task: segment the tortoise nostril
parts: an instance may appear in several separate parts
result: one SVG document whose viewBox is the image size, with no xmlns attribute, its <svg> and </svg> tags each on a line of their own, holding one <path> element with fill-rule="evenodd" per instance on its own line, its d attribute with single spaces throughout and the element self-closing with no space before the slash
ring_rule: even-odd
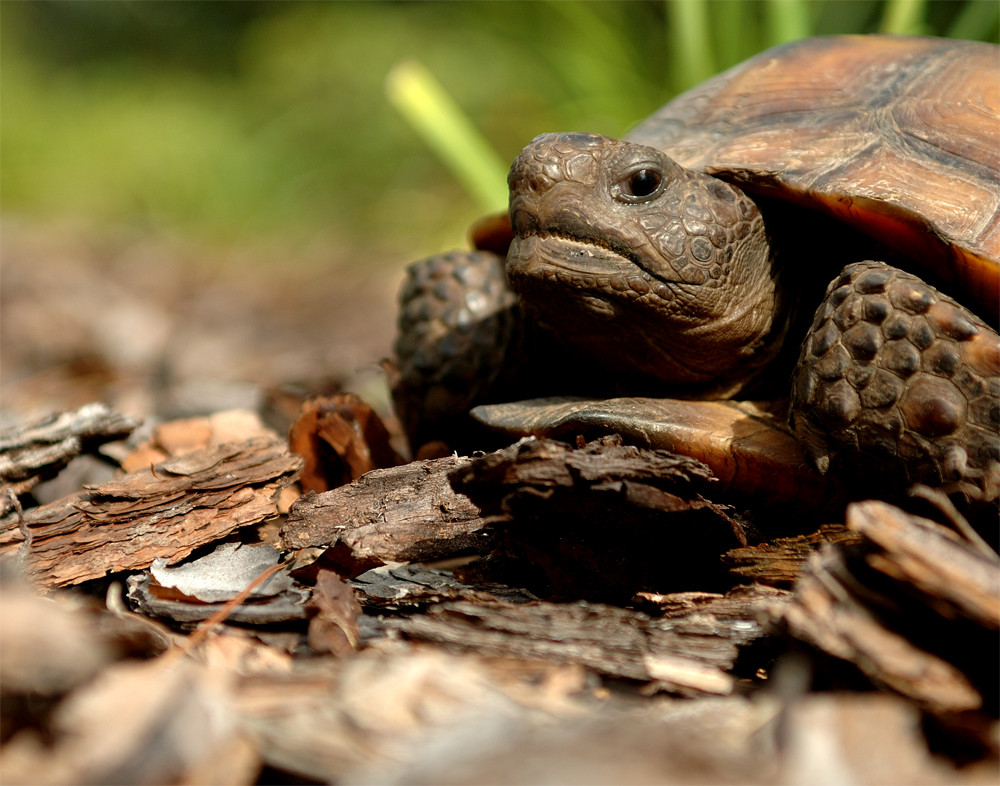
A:
<svg viewBox="0 0 1000 786">
<path fill-rule="evenodd" d="M 534 233 L 537 229 L 537 216 L 532 212 L 521 207 L 514 207 L 511 213 L 511 225 L 515 236 L 524 237 Z"/>
</svg>

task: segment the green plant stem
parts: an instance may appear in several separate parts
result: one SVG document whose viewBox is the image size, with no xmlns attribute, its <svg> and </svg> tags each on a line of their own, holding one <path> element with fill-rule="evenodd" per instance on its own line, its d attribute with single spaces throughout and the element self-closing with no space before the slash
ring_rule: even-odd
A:
<svg viewBox="0 0 1000 786">
<path fill-rule="evenodd" d="M 503 210 L 507 201 L 506 175 L 507 166 L 429 71 L 417 61 L 404 61 L 393 67 L 386 79 L 386 91 L 389 101 L 464 187 L 478 202 L 483 212 L 497 212 Z"/>
<path fill-rule="evenodd" d="M 707 5 L 703 0 L 666 0 L 667 36 L 667 43 L 671 53 L 672 74 L 675 81 L 675 90 L 680 91 L 699 83 L 714 74 L 717 70 L 711 46 Z"/>
<path fill-rule="evenodd" d="M 809 0 L 766 0 L 764 7 L 765 31 L 769 45 L 775 45 L 809 36 L 812 29 Z"/>
<path fill-rule="evenodd" d="M 891 34 L 917 34 L 922 32 L 922 21 L 926 16 L 926 0 L 888 0 L 883 13 L 880 25 L 880 32 Z"/>
</svg>

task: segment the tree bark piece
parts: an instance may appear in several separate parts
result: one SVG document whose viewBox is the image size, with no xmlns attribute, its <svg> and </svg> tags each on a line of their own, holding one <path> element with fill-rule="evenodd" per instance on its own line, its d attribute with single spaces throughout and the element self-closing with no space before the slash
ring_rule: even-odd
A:
<svg viewBox="0 0 1000 786">
<path fill-rule="evenodd" d="M 125 438 L 138 426 L 138 421 L 113 411 L 103 403 L 91 403 L 76 410 L 57 413 L 37 422 L 4 430 L 0 435 L 0 480 L 12 486 L 17 494 L 25 493 L 42 480 L 54 476 L 74 458 L 84 452 L 91 451 L 107 442 Z"/>
<path fill-rule="evenodd" d="M 488 580 L 524 587 L 541 597 L 560 596 L 615 603 L 626 602 L 638 591 L 667 592 L 685 590 L 723 591 L 734 583 L 719 559 L 725 550 L 746 543 L 741 521 L 731 511 L 701 496 L 713 488 L 710 471 L 695 460 L 663 451 L 626 446 L 614 435 L 574 448 L 562 442 L 529 438 L 475 460 L 451 473 L 452 484 L 482 508 L 484 514 L 503 524 L 495 555 L 472 583 Z"/>
<path fill-rule="evenodd" d="M 885 555 L 869 557 L 869 564 L 876 569 L 908 585 L 922 596 L 926 604 L 947 605 L 951 608 L 939 611 L 949 618 L 964 617 L 990 630 L 1000 630 L 1000 556 L 988 557 L 970 547 L 969 543 L 954 533 L 929 520 L 907 514 L 895 507 L 877 500 L 852 505 L 848 510 L 847 525 L 851 531 L 859 533 L 882 549 Z"/>
<path fill-rule="evenodd" d="M 848 572 L 840 552 L 829 550 L 811 559 L 808 568 L 796 586 L 794 602 L 782 612 L 781 619 L 793 635 L 834 656 L 851 662 L 876 683 L 895 690 L 927 706 L 945 711 L 960 711 L 979 708 L 982 703 L 981 697 L 960 670 L 939 657 L 918 648 L 904 637 L 887 626 L 843 585 L 844 574 Z"/>
<path fill-rule="evenodd" d="M 460 552 L 487 553 L 493 541 L 487 530 L 487 522 L 480 514 L 479 508 L 466 497 L 453 491 L 448 481 L 449 472 L 468 463 L 471 459 L 450 457 L 411 463 L 397 467 L 371 471 L 352 483 L 320 494 L 306 494 L 294 503 L 281 530 L 281 538 L 285 548 L 291 550 L 312 546 L 325 547 L 335 552 L 334 560 L 343 575 L 357 575 L 374 566 L 388 562 L 426 561 L 447 557 Z"/>
<path fill-rule="evenodd" d="M 551 494 L 557 489 L 593 488 L 619 493 L 628 490 L 627 482 L 641 483 L 660 490 L 691 486 L 702 490 L 714 479 L 709 469 L 697 460 L 660 450 L 650 450 L 622 444 L 620 437 L 612 436 L 596 440 L 578 448 L 553 440 L 528 438 L 456 468 L 451 474 L 454 485 L 461 490 L 475 489 L 476 497 L 491 508 L 499 508 L 508 502 L 512 492 L 522 491 L 525 486 L 532 487 L 526 493 L 536 497 Z M 662 499 L 658 507 L 671 504 Z"/>
<path fill-rule="evenodd" d="M 732 596 L 717 596 L 700 604 L 697 613 L 682 613 L 658 619 L 644 613 L 601 604 L 580 603 L 560 604 L 545 602 L 518 603 L 454 601 L 431 608 L 427 614 L 410 617 L 384 619 L 383 624 L 410 637 L 487 655 L 579 664 L 605 675 L 655 683 L 656 687 L 678 693 L 724 695 L 731 692 L 736 680 L 730 673 L 740 647 L 764 635 L 758 619 L 763 603 L 784 600 L 783 591 L 766 588 L 741 588 Z M 721 613 L 713 612 L 717 604 Z"/>
<path fill-rule="evenodd" d="M 849 531 L 841 524 L 822 525 L 818 531 L 809 534 L 777 539 L 749 546 L 744 546 L 728 551 L 723 557 L 734 575 L 772 586 L 789 587 L 797 580 L 810 556 L 829 543 L 857 543 L 861 541 L 860 535 Z"/>
<path fill-rule="evenodd" d="M 26 574 L 38 586 L 48 588 L 78 583 L 116 572 L 146 568 L 159 556 L 172 563 L 190 554 L 193 549 L 224 537 L 240 527 L 256 524 L 277 514 L 276 499 L 279 491 L 294 481 L 302 460 L 288 452 L 284 443 L 266 439 L 255 439 L 190 453 L 85 490 L 54 503 L 26 511 L 20 524 L 14 515 L 0 521 L 0 554 L 11 554 L 21 550 Z"/>
<path fill-rule="evenodd" d="M 827 548 L 811 558 L 795 588 L 794 600 L 777 615 L 788 631 L 831 655 L 852 662 L 877 685 L 890 688 L 936 713 L 981 709 L 997 712 L 997 631 L 1000 627 L 1000 562 L 985 555 L 943 526 L 908 514 L 883 502 L 869 502 L 852 504 L 847 515 L 848 528 L 864 537 L 862 544 Z"/>
</svg>

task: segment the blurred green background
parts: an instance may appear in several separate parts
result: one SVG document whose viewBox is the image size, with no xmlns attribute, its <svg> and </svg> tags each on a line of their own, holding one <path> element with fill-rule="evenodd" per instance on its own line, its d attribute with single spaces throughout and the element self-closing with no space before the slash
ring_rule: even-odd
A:
<svg viewBox="0 0 1000 786">
<path fill-rule="evenodd" d="M 362 263 L 413 258 L 461 242 L 468 222 L 488 209 L 503 209 L 503 169 L 527 140 L 545 130 L 585 130 L 617 135 L 684 88 L 775 43 L 812 34 L 888 31 L 998 40 L 998 0 L 669 0 L 665 2 L 91 2 L 2 3 L 0 194 L 4 213 L 43 221 L 67 218 L 174 233 L 210 244 L 279 243 L 293 260 L 297 249 L 329 244 Z M 496 153 L 473 153 L 473 175 L 459 176 L 430 149 L 389 100 L 385 84 L 395 66 L 416 61 L 436 77 Z M 468 178 L 488 183 L 476 192 Z"/>
</svg>

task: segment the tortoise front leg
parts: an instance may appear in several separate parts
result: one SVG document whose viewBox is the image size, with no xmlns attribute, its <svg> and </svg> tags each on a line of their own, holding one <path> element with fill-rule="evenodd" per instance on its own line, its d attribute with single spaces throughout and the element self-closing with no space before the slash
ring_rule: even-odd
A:
<svg viewBox="0 0 1000 786">
<path fill-rule="evenodd" d="M 793 380 L 790 416 L 796 432 L 821 472 L 835 470 L 879 493 L 917 483 L 962 491 L 975 500 L 997 501 L 996 481 L 1000 464 L 1000 338 L 995 330 L 958 303 L 911 274 L 879 262 L 868 261 L 847 266 L 829 288 L 802 349 Z"/>
<path fill-rule="evenodd" d="M 466 414 L 473 405 L 489 400 L 508 375 L 519 351 L 522 319 L 516 297 L 505 281 L 503 257 L 490 251 L 456 251 L 431 257 L 411 265 L 400 295 L 398 331 L 394 347 L 396 371 L 392 392 L 395 404 L 414 450 L 429 440 L 445 440 L 452 448 L 469 426 Z"/>
</svg>

